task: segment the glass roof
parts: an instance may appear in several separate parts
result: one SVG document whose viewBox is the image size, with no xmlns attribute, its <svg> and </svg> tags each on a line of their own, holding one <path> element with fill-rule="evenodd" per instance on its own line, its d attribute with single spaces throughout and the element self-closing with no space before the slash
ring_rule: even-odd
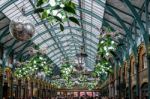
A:
<svg viewBox="0 0 150 99">
<path fill-rule="evenodd" d="M 68 57 L 70 61 L 76 59 L 76 54 L 80 51 L 80 47 L 81 45 L 85 45 L 85 50 L 88 55 L 88 56 L 85 60 L 85 65 L 90 68 L 91 68 L 95 65 L 95 61 L 97 52 L 97 45 L 99 42 L 98 36 L 100 32 L 99 29 L 100 29 L 102 25 L 102 21 L 104 12 L 105 0 L 71 0 L 77 4 L 77 17 L 81 24 L 81 27 L 80 27 L 73 23 L 68 21 L 64 23 L 64 28 L 66 29 L 62 32 L 60 29 L 58 24 L 54 24 L 52 27 L 46 20 L 41 20 L 38 14 L 35 14 L 34 11 L 35 6 L 34 4 L 34 0 L 0 0 L 0 3 L 1 11 L 11 20 L 23 14 L 21 12 L 22 7 L 25 7 L 26 16 L 35 24 L 36 29 L 36 33 L 32 39 L 32 41 L 36 44 L 40 46 L 40 48 L 47 48 L 47 54 L 53 62 L 59 66 L 61 65 L 61 59 Z"/>
</svg>

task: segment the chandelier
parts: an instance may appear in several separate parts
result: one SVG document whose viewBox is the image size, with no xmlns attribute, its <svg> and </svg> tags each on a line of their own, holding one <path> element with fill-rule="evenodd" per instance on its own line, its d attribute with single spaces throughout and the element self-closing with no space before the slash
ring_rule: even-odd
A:
<svg viewBox="0 0 150 99">
<path fill-rule="evenodd" d="M 83 66 L 84 62 L 83 64 L 84 59 L 88 56 L 86 53 L 84 48 L 86 47 L 82 46 L 80 48 L 80 53 L 77 53 L 76 56 L 78 60 L 78 64 L 74 67 L 78 70 L 81 71 L 83 70 Z"/>
</svg>

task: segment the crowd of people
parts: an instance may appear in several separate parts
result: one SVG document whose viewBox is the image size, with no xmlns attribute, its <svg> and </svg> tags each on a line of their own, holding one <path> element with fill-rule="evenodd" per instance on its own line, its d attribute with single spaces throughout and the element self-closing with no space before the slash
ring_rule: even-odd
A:
<svg viewBox="0 0 150 99">
<path fill-rule="evenodd" d="M 105 97 L 100 96 L 96 96 L 94 97 L 86 95 L 87 96 L 84 95 L 82 96 L 77 97 L 69 96 L 64 97 L 60 96 L 54 97 L 51 99 L 109 99 L 109 98 L 105 96 Z"/>
</svg>

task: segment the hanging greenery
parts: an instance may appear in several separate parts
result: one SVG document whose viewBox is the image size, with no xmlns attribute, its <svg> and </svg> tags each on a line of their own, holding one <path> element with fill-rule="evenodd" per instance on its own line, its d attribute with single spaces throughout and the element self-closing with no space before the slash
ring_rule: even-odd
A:
<svg viewBox="0 0 150 99">
<path fill-rule="evenodd" d="M 63 79 L 70 80 L 68 79 L 72 76 L 71 75 L 73 69 L 72 65 L 68 62 L 64 63 L 63 63 L 61 67 L 61 76 Z"/>
<path fill-rule="evenodd" d="M 53 84 L 57 86 L 59 87 L 57 88 L 65 87 L 69 89 L 73 88 L 77 86 L 79 86 L 81 88 L 88 88 L 90 91 L 90 89 L 94 89 L 95 87 L 98 83 L 97 82 L 99 81 L 92 80 L 94 81 L 89 81 L 88 79 L 88 75 L 85 75 L 81 72 L 77 74 L 79 76 L 74 76 L 74 74 L 77 75 L 73 72 L 73 68 L 74 69 L 76 68 L 74 67 L 68 62 L 64 62 L 61 67 L 61 78 L 56 79 L 52 81 Z M 76 78 L 73 78 L 74 77 Z M 76 80 L 73 80 L 74 79 Z"/>
<path fill-rule="evenodd" d="M 33 12 L 38 13 L 40 13 L 42 19 L 44 20 L 48 20 L 50 24 L 57 23 L 60 25 L 60 28 L 62 32 L 64 29 L 63 23 L 68 20 L 69 20 L 78 25 L 80 25 L 80 24 L 77 18 L 73 16 L 76 15 L 76 4 L 70 0 L 37 0 L 37 4 L 36 5 L 37 7 L 35 11 Z M 45 7 L 42 6 L 47 6 Z"/>
<path fill-rule="evenodd" d="M 106 80 L 106 79 L 108 76 L 108 74 L 113 73 L 112 67 L 110 63 L 110 60 L 109 59 L 113 56 L 115 56 L 111 53 L 114 52 L 115 49 L 117 45 L 116 44 L 112 39 L 112 37 L 114 34 L 111 30 L 110 28 L 106 28 L 105 33 L 103 30 L 103 32 L 100 36 L 101 41 L 100 42 L 98 45 L 98 54 L 99 58 L 100 58 L 98 63 L 96 65 L 93 72 L 93 76 L 98 77 L 102 80 L 100 81 L 105 80 Z"/>
<path fill-rule="evenodd" d="M 73 66 L 68 62 L 64 62 L 61 67 L 61 78 L 64 79 L 64 85 L 68 88 L 72 88 L 72 86 L 73 82 L 70 80 L 72 75 L 70 74 L 72 74 Z"/>
<path fill-rule="evenodd" d="M 88 75 L 84 75 L 86 74 L 84 70 L 84 69 L 81 71 L 75 70 L 77 69 L 68 62 L 64 62 L 68 60 L 65 60 L 63 63 L 61 67 L 61 79 L 58 79 L 54 81 L 56 85 L 57 86 L 61 87 L 72 88 L 78 86 L 80 87 L 78 88 L 86 88 L 90 90 L 91 90 L 98 87 L 99 83 L 100 83 L 108 78 L 108 75 L 112 73 L 113 73 L 113 69 L 111 64 L 109 60 L 115 54 L 111 53 L 114 52 L 117 45 L 116 44 L 112 39 L 111 33 L 112 34 L 110 29 L 108 29 L 107 33 L 101 35 L 101 40 L 99 44 L 98 45 L 98 52 L 99 58 L 100 58 L 98 62 L 95 66 L 95 67 L 90 76 Z M 88 79 L 91 78 L 92 78 L 92 80 Z M 63 82 L 62 80 L 63 78 Z"/>
<path fill-rule="evenodd" d="M 40 72 L 44 73 L 44 76 L 49 77 L 51 76 L 52 72 L 52 68 L 50 64 L 51 64 L 48 60 L 48 59 L 44 57 L 40 54 L 38 54 L 34 56 L 29 59 L 28 61 L 23 63 L 18 69 L 17 67 L 14 73 L 15 76 L 19 78 L 26 77 L 34 76 L 34 77 L 38 76 L 38 73 L 42 73 Z"/>
</svg>

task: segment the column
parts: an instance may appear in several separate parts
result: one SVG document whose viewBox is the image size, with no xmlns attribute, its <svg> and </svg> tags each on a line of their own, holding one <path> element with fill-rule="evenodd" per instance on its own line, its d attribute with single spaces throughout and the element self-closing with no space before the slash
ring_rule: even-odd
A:
<svg viewBox="0 0 150 99">
<path fill-rule="evenodd" d="M 50 83 L 50 99 L 52 96 L 52 87 Z"/>
<path fill-rule="evenodd" d="M 45 82 L 43 82 L 43 98 L 45 98 Z"/>
<path fill-rule="evenodd" d="M 148 64 L 148 68 L 147 66 L 148 70 L 148 99 L 150 99 L 150 52 L 147 57 L 149 58 L 147 58 Z M 149 50 L 150 50 L 150 49 L 149 48 Z"/>
<path fill-rule="evenodd" d="M 146 46 L 147 60 L 148 76 L 148 99 L 150 99 L 150 40 L 147 40 L 147 45 L 144 46 Z M 148 10 L 150 1 L 149 0 L 145 0 L 145 10 L 146 24 L 146 33 L 149 34 L 150 34 L 150 22 L 149 13 L 148 15 L 149 9 Z"/>
<path fill-rule="evenodd" d="M 137 63 L 135 64 L 136 70 L 136 98 L 139 99 L 140 94 L 139 85 L 139 71 L 138 73 L 139 69 L 139 59 L 137 55 L 136 60 L 138 61 L 134 61 Z"/>
<path fill-rule="evenodd" d="M 111 83 L 110 81 L 108 86 L 109 88 L 109 98 L 111 98 L 111 92 L 112 94 L 111 89 Z"/>
<path fill-rule="evenodd" d="M 40 97 L 40 87 L 39 80 L 37 81 L 37 85 L 38 91 L 37 96 Z"/>
<path fill-rule="evenodd" d="M 42 92 L 43 88 L 43 85 L 41 80 L 40 87 L 40 97 L 43 99 L 43 90 Z"/>
<path fill-rule="evenodd" d="M 42 95 L 41 92 L 42 87 L 41 89 L 42 85 L 40 81 L 39 86 L 39 95 L 40 99 Z"/>
<path fill-rule="evenodd" d="M 33 81 L 31 81 L 30 84 L 30 91 L 31 89 L 30 93 L 31 91 L 31 97 L 33 97 Z"/>
<path fill-rule="evenodd" d="M 128 67 L 129 65 L 128 72 L 128 79 L 129 83 L 128 81 L 128 85 L 129 91 L 128 89 L 129 93 L 129 99 L 131 99 L 131 65 L 129 61 L 128 63 Z"/>
<path fill-rule="evenodd" d="M 10 97 L 13 97 L 13 93 L 14 95 L 13 90 L 13 78 L 11 73 L 10 82 Z"/>
<path fill-rule="evenodd" d="M 126 73 L 125 69 L 126 67 L 124 65 L 123 69 L 122 78 L 122 82 L 123 92 L 123 96 L 125 99 L 126 95 L 126 88 L 125 75 L 125 71 Z"/>
<path fill-rule="evenodd" d="M 17 99 L 18 99 L 18 92 L 19 88 L 18 83 L 18 79 L 16 79 L 16 93 L 15 94 Z"/>
<path fill-rule="evenodd" d="M 28 80 L 26 78 L 25 83 L 25 99 L 28 99 Z"/>
<path fill-rule="evenodd" d="M 2 99 L 3 95 L 3 71 L 1 67 L 0 68 L 0 99 Z"/>
<path fill-rule="evenodd" d="M 121 99 L 121 94 L 120 81 L 120 74 L 118 77 L 118 95 L 119 99 Z"/>
<path fill-rule="evenodd" d="M 50 92 L 49 93 L 50 95 L 49 95 L 51 99 L 51 84 L 50 85 L 50 89 L 49 87 Z"/>
<path fill-rule="evenodd" d="M 18 82 L 18 98 L 21 99 L 21 79 L 19 79 Z"/>
</svg>

